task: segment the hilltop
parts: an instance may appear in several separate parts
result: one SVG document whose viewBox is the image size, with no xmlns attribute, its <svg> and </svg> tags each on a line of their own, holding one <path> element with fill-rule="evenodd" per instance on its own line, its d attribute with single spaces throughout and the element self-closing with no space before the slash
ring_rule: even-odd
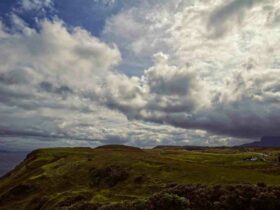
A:
<svg viewBox="0 0 280 210">
<path fill-rule="evenodd" d="M 251 150 L 246 152 L 236 149 L 197 151 L 192 151 L 160 149 L 142 149 L 131 147 L 115 145 L 95 148 L 65 148 L 43 149 L 34 151 L 28 155 L 25 160 L 12 171 L 0 179 L 0 209 L 24 209 L 28 210 L 43 209 L 117 209 L 135 209 L 131 203 L 119 204 L 125 202 L 138 202 L 146 206 L 163 199 L 161 202 L 170 202 L 174 205 L 195 205 L 195 197 L 180 197 L 182 192 L 207 191 L 212 192 L 215 186 L 239 185 L 241 193 L 243 189 L 249 189 L 240 186 L 250 184 L 253 192 L 269 191 L 273 188 L 266 189 L 265 185 L 275 186 L 275 191 L 280 183 L 280 168 L 277 164 L 276 159 L 278 152 L 273 150 Z M 224 191 L 229 193 L 231 188 L 218 187 L 221 197 Z M 262 157 L 265 152 L 265 160 L 260 158 L 256 161 L 247 161 L 253 156 Z M 125 205 L 131 206 L 127 208 L 115 207 L 109 208 L 108 205 Z M 262 187 L 258 191 L 254 186 L 258 183 L 264 183 Z M 156 193 L 163 193 L 159 199 Z M 165 209 L 163 208 L 148 208 L 143 209 Z M 190 187 L 199 184 L 197 187 Z"/>
<path fill-rule="evenodd" d="M 97 149 L 102 149 L 106 150 L 105 149 L 117 151 L 117 150 L 124 151 L 129 152 L 127 151 L 143 152 L 143 150 L 139 149 L 141 148 L 131 146 L 123 145 L 112 144 L 110 145 L 105 145 L 94 148 Z"/>
</svg>

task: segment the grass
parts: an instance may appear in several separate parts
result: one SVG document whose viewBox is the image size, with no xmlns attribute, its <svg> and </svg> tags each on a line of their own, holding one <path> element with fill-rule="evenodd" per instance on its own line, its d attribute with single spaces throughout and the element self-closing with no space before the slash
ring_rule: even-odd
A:
<svg viewBox="0 0 280 210">
<path fill-rule="evenodd" d="M 31 209 L 35 199 L 40 200 L 35 203 L 42 203 L 42 209 L 55 209 L 54 206 L 63 201 L 71 202 L 71 199 L 82 199 L 88 200 L 93 203 L 105 203 L 116 202 L 126 200 L 134 200 L 144 198 L 162 190 L 168 184 L 174 183 L 181 184 L 204 184 L 208 185 L 221 184 L 255 184 L 261 182 L 271 185 L 280 185 L 280 168 L 274 160 L 279 151 L 274 150 L 240 151 L 235 149 L 195 151 L 171 150 L 144 150 L 122 147 L 107 147 L 98 149 L 82 148 L 68 148 L 46 149 L 39 150 L 33 153 L 13 171 L 6 176 L 0 179 L 0 209 Z M 28 186 L 32 186 L 31 192 L 26 194 L 14 194 L 13 188 L 17 186 L 22 186 L 24 185 L 28 191 Z M 94 184 L 100 181 L 100 184 L 92 185 L 91 170 L 101 170 L 93 174 L 105 173 L 98 180 L 94 180 Z M 114 179 L 122 174 L 117 170 L 121 170 L 129 175 L 124 178 L 118 178 L 114 185 L 107 184 L 108 180 Z M 265 152 L 265 161 L 261 160 L 255 161 L 247 161 L 244 159 L 254 156 L 262 158 Z M 82 194 L 82 198 L 76 196 Z"/>
</svg>

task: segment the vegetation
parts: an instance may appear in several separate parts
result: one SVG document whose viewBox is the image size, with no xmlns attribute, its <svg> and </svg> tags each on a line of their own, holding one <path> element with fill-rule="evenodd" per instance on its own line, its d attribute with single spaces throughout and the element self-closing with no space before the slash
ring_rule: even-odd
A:
<svg viewBox="0 0 280 210">
<path fill-rule="evenodd" d="M 26 159 L 12 171 L 0 179 L 0 209 L 24 209 L 28 210 L 51 209 L 71 209 L 75 210 L 90 209 L 112 210 L 131 209 L 139 210 L 192 209 L 262 209 L 263 205 L 269 207 L 264 209 L 280 209 L 280 167 L 277 161 L 279 151 L 266 149 L 220 148 L 186 151 L 188 150 L 160 149 L 142 150 L 137 148 L 122 146 L 108 146 L 94 149 L 88 148 L 62 148 L 37 150 L 28 155 Z M 256 161 L 251 161 L 251 157 L 256 157 Z"/>
<path fill-rule="evenodd" d="M 223 186 L 219 185 L 211 186 L 203 186 L 199 185 L 193 186 L 189 185 L 175 186 L 151 197 L 145 201 L 139 202 L 124 202 L 102 207 L 100 209 L 117 210 L 158 210 L 156 209 L 165 210 L 186 210 L 190 209 L 195 210 L 225 210 L 223 209 L 232 210 L 243 210 L 247 209 L 262 210 L 266 209 L 273 210 L 280 210 L 280 187 L 267 187 L 264 183 L 256 186 L 250 185 L 227 185 Z"/>
</svg>

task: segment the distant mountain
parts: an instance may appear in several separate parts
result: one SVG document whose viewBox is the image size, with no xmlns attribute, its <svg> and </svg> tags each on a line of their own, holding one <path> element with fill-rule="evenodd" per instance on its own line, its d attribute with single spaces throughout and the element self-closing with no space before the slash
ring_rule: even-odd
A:
<svg viewBox="0 0 280 210">
<path fill-rule="evenodd" d="M 242 147 L 270 147 L 277 148 L 279 147 L 280 149 L 280 136 L 265 136 L 261 138 L 261 141 L 249 143 L 247 144 L 239 145 Z"/>
<path fill-rule="evenodd" d="M 181 146 L 165 145 L 157 145 L 159 146 L 155 146 L 153 149 L 171 150 L 201 150 L 206 149 L 209 147 L 195 146 Z"/>
<path fill-rule="evenodd" d="M 180 150 L 197 151 L 211 149 L 222 149 L 231 148 L 229 147 L 222 146 L 218 147 L 214 147 L 202 146 L 189 145 L 181 146 L 165 145 L 157 145 L 159 146 L 155 146 L 153 149 L 170 150 Z"/>
</svg>

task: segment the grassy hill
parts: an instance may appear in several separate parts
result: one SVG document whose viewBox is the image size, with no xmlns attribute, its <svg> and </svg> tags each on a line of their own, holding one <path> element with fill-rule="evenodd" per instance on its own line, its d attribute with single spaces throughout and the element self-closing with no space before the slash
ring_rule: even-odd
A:
<svg viewBox="0 0 280 210">
<path fill-rule="evenodd" d="M 122 146 L 106 146 L 94 149 L 88 148 L 62 148 L 37 150 L 29 154 L 25 160 L 12 171 L 0 179 L 0 209 L 24 209 L 28 210 L 37 209 L 97 209 L 101 206 L 119 202 L 144 200 L 175 185 L 189 186 L 198 184 L 210 187 L 221 185 L 253 184 L 262 183 L 271 186 L 280 186 L 280 166 L 276 163 L 277 150 L 270 150 L 252 149 L 244 151 L 237 149 L 207 149 L 199 151 L 193 151 L 161 149 L 142 150 L 138 148 Z M 257 161 L 251 161 L 250 157 L 256 157 Z M 122 209 L 119 207 L 106 209 Z M 79 207 L 75 204 L 85 204 Z"/>
</svg>

